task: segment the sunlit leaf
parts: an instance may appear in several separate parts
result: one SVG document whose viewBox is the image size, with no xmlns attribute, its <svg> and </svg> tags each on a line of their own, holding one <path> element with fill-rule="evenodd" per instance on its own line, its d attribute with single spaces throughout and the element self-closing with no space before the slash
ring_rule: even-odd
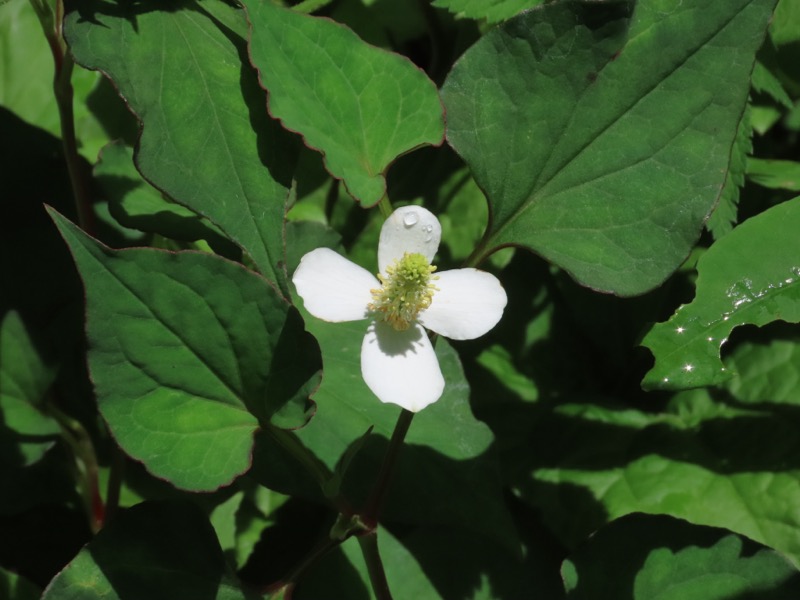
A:
<svg viewBox="0 0 800 600">
<path fill-rule="evenodd" d="M 285 127 L 302 135 L 309 146 L 320 150 L 324 154 L 326 167 L 332 175 L 343 180 L 350 194 L 367 207 L 376 204 L 386 192 L 385 173 L 389 165 L 400 155 L 422 145 L 442 143 L 444 128 L 442 107 L 434 84 L 406 58 L 368 45 L 348 29 L 330 20 L 307 16 L 258 0 L 245 1 L 251 23 L 250 51 L 262 83 L 269 93 L 269 113 L 281 120 Z"/>
<path fill-rule="evenodd" d="M 286 405 L 302 405 L 316 382 L 313 375 L 315 361 L 298 317 L 268 282 L 239 265 L 211 255 L 190 252 L 177 254 L 150 249 L 112 250 L 81 233 L 75 226 L 54 213 L 53 217 L 72 252 L 86 289 L 89 365 L 101 412 L 118 443 L 129 455 L 145 463 L 149 471 L 185 489 L 211 490 L 226 484 L 249 468 L 255 429 L 276 417 L 282 425 L 303 425 L 303 408 L 286 412 Z"/>
<path fill-rule="evenodd" d="M 255 72 L 248 67 L 244 39 L 246 25 L 243 12 L 217 0 L 205 0 L 202 4 L 214 17 L 187 0 L 170 4 L 169 10 L 158 11 L 137 3 L 110 4 L 99 1 L 83 2 L 65 17 L 65 34 L 78 63 L 107 74 L 143 125 L 136 154 L 136 165 L 144 176 L 173 199 L 212 221 L 248 253 L 263 275 L 275 283 L 285 284 L 282 269 L 282 223 L 295 154 L 291 139 L 267 116 L 264 92 L 258 88 Z"/>
<path fill-rule="evenodd" d="M 713 245 L 698 261 L 695 299 L 690 304 L 680 307 L 668 321 L 654 325 L 642 342 L 655 356 L 655 365 L 645 376 L 642 383 L 645 388 L 682 389 L 718 384 L 730 377 L 720 358 L 720 349 L 734 328 L 744 324 L 763 325 L 778 320 L 796 323 L 800 318 L 800 197 L 776 206 L 746 221 Z"/>
<path fill-rule="evenodd" d="M 524 245 L 570 272 L 581 284 L 622 295 L 639 294 L 658 285 L 685 260 L 725 182 L 731 147 L 749 90 L 751 68 L 776 0 L 730 0 L 670 2 L 643 0 L 638 2 L 554 3 L 522 14 L 492 30 L 464 54 L 452 70 L 442 90 L 448 121 L 447 139 L 470 166 L 477 181 L 489 199 L 491 217 L 485 251 L 507 244 Z"/>
</svg>

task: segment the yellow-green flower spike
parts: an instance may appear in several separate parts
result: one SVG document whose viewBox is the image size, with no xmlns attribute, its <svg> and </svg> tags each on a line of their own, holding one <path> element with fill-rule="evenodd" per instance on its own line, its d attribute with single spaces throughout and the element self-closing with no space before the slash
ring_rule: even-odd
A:
<svg viewBox="0 0 800 600">
<path fill-rule="evenodd" d="M 403 257 L 386 268 L 386 275 L 378 274 L 382 287 L 371 290 L 373 301 L 368 308 L 398 331 L 407 330 L 416 319 L 419 313 L 430 306 L 434 292 L 439 289 L 431 282 L 439 277 L 432 274 L 437 268 L 432 266 L 422 254 L 414 253 L 405 253 Z"/>
</svg>

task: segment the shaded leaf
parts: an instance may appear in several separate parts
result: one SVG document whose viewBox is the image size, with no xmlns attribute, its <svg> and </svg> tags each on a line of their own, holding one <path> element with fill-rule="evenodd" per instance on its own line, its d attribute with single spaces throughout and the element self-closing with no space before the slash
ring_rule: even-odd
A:
<svg viewBox="0 0 800 600">
<path fill-rule="evenodd" d="M 187 241 L 206 240 L 214 247 L 223 249 L 221 253 L 228 256 L 236 254 L 233 246 L 215 225 L 188 208 L 164 198 L 161 192 L 154 188 L 144 180 L 134 166 L 132 150 L 122 143 L 114 142 L 104 148 L 94 169 L 95 179 L 108 197 L 110 213 L 122 226 L 146 232 L 156 233 L 175 240 Z"/>
<path fill-rule="evenodd" d="M 725 361 L 726 367 L 735 374 L 726 387 L 737 400 L 748 403 L 773 403 L 790 404 L 800 406 L 800 337 L 780 330 L 772 335 L 760 335 L 772 327 L 759 330 L 757 338 L 737 344 Z"/>
<path fill-rule="evenodd" d="M 773 189 L 783 189 L 795 192 L 800 192 L 800 162 L 784 160 L 749 158 L 747 161 L 747 177 L 754 182 L 762 186 Z"/>
<path fill-rule="evenodd" d="M 56 369 L 36 348 L 18 312 L 12 311 L 7 313 L 0 323 L 0 433 L 0 461 L 10 464 L 27 465 L 39 460 L 58 438 L 61 430 L 57 422 L 44 412 L 45 395 L 56 377 Z"/>
<path fill-rule="evenodd" d="M 776 600 L 798 596 L 800 592 L 800 574 L 784 557 L 772 550 L 725 530 L 693 525 L 669 516 L 628 515 L 604 527 L 564 563 L 562 570 L 569 600 L 612 598 L 675 600 L 728 600 L 732 598 L 758 600 Z"/>
<path fill-rule="evenodd" d="M 469 387 L 456 353 L 444 338 L 437 342 L 436 351 L 446 383 L 443 397 L 414 418 L 393 477 L 393 487 L 383 514 L 389 519 L 412 523 L 419 522 L 465 526 L 498 538 L 514 547 L 514 536 L 501 493 L 499 476 L 489 447 L 493 438 L 490 430 L 473 416 L 469 403 Z M 327 323 L 306 315 L 306 327 L 317 339 L 322 350 L 324 371 L 323 383 L 313 397 L 317 405 L 317 412 L 309 424 L 296 433 L 305 445 L 333 471 L 352 444 L 359 440 L 370 426 L 374 426 L 373 434 L 350 465 L 344 487 L 345 495 L 353 502 L 365 501 L 399 414 L 398 407 L 379 402 L 362 380 L 360 365 L 360 348 L 366 329 L 366 322 Z"/>
<path fill-rule="evenodd" d="M 144 463 L 150 472 L 188 490 L 211 490 L 228 483 L 250 467 L 254 431 L 272 419 L 303 425 L 305 401 L 316 383 L 314 354 L 304 354 L 305 361 L 296 361 L 297 353 L 309 350 L 300 319 L 267 281 L 237 264 L 211 255 L 196 253 L 172 253 L 150 249 L 110 250 L 88 237 L 61 216 L 52 214 L 72 253 L 86 287 L 89 364 L 100 410 L 118 443 L 128 454 Z M 300 405 L 287 413 L 286 406 Z"/>
<path fill-rule="evenodd" d="M 524 245 L 571 273 L 583 285 L 623 295 L 639 294 L 660 284 L 686 258 L 725 182 L 731 148 L 748 93 L 755 53 L 761 44 L 775 0 L 695 0 L 666 5 L 658 0 L 633 2 L 557 3 L 524 13 L 484 35 L 456 64 L 442 89 L 448 120 L 447 140 L 471 167 L 475 178 L 489 199 L 491 220 L 485 241 L 487 253 L 504 244 Z"/>
<path fill-rule="evenodd" d="M 14 1 L 5 6 L 0 13 L 0 80 L 4 81 L 0 89 L 0 104 L 6 107 L 28 123 L 44 129 L 57 137 L 61 137 L 61 126 L 53 88 L 54 60 L 40 23 L 30 2 Z M 87 105 L 87 101 L 99 78 L 97 74 L 77 67 L 70 76 L 74 94 L 73 108 L 75 125 L 79 148 L 84 157 L 93 161 L 102 145 L 108 142 L 108 137 L 103 131 Z"/>
<path fill-rule="evenodd" d="M 281 120 L 285 127 L 302 135 L 309 146 L 320 150 L 324 154 L 326 167 L 332 175 L 343 180 L 350 194 L 367 207 L 376 204 L 386 192 L 385 173 L 389 166 L 399 155 L 423 145 L 441 143 L 444 131 L 442 107 L 434 84 L 406 58 L 368 45 L 348 29 L 330 20 L 306 16 L 277 6 L 270 2 L 248 1 L 246 5 L 251 23 L 250 49 L 253 62 L 259 70 L 260 81 L 269 92 L 269 113 Z"/>
<path fill-rule="evenodd" d="M 681 389 L 719 384 L 731 376 L 720 359 L 720 349 L 734 328 L 744 324 L 762 325 L 778 320 L 800 322 L 800 235 L 800 197 L 776 206 L 746 221 L 729 234 L 713 244 L 697 263 L 698 273 L 695 298 L 691 303 L 680 307 L 668 321 L 654 325 L 641 342 L 655 355 L 655 365 L 644 377 L 642 384 L 644 388 Z"/>
<path fill-rule="evenodd" d="M 678 394 L 668 413 L 657 414 L 586 404 L 559 404 L 555 409 L 530 407 L 508 412 L 505 441 L 508 445 L 501 459 L 518 496 L 541 512 L 544 521 L 563 543 L 574 548 L 603 524 L 632 512 L 669 515 L 698 524 L 725 528 L 777 549 L 800 565 L 800 519 L 795 508 L 800 499 L 800 447 L 796 433 L 800 418 L 796 410 L 776 412 L 736 409 L 714 402 L 705 389 Z"/>
<path fill-rule="evenodd" d="M 146 179 L 180 203 L 213 222 L 248 253 L 260 272 L 271 281 L 286 285 L 282 269 L 283 251 L 282 225 L 295 154 L 292 141 L 266 113 L 264 94 L 247 62 L 244 38 L 246 25 L 242 11 L 217 0 L 204 0 L 201 5 L 215 16 L 211 17 L 190 0 L 171 3 L 167 11 L 152 10 L 139 3 L 108 4 L 99 0 L 81 3 L 65 17 L 65 35 L 78 63 L 107 74 L 143 125 L 136 153 L 136 165 Z"/>
<path fill-rule="evenodd" d="M 545 0 L 434 0 L 433 5 L 437 7 L 444 8 L 459 15 L 474 19 L 484 19 L 488 23 L 496 23 L 510 18 L 524 10 L 542 4 Z"/>
<path fill-rule="evenodd" d="M 191 504 L 158 502 L 148 502 L 122 511 L 111 524 L 104 528 L 50 584 L 43 595 L 43 600 L 145 598 L 153 600 L 183 598 L 234 600 L 258 597 L 246 593 L 227 576 L 223 555 L 213 529 L 203 514 Z"/>
<path fill-rule="evenodd" d="M 23 577 L 2 568 L 0 568 L 0 596 L 9 600 L 38 600 L 41 596 L 41 590 Z"/>
</svg>

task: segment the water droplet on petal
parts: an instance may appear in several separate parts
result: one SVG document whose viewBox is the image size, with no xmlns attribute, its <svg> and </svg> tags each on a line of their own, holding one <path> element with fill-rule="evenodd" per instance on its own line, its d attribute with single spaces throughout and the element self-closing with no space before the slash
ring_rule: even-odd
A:
<svg viewBox="0 0 800 600">
<path fill-rule="evenodd" d="M 418 217 L 417 213 L 412 211 L 404 215 L 403 220 L 404 225 L 409 228 L 414 226 L 418 221 Z"/>
</svg>

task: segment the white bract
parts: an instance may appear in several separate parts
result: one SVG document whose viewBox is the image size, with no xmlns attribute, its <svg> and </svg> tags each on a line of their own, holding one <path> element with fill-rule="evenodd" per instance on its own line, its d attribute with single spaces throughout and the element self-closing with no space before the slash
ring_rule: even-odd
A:
<svg viewBox="0 0 800 600">
<path fill-rule="evenodd" d="M 441 228 L 438 219 L 429 211 L 416 205 L 396 209 L 383 225 L 378 248 L 379 278 L 330 249 L 320 248 L 305 254 L 292 279 L 308 311 L 316 317 L 329 322 L 343 322 L 371 318 L 361 349 L 361 370 L 366 384 L 381 401 L 396 404 L 412 412 L 417 412 L 440 398 L 445 384 L 433 347 L 423 327 L 446 337 L 457 340 L 474 339 L 488 332 L 500 319 L 507 302 L 506 294 L 496 277 L 483 271 L 467 268 L 437 273 L 430 263 L 439 247 Z"/>
</svg>

